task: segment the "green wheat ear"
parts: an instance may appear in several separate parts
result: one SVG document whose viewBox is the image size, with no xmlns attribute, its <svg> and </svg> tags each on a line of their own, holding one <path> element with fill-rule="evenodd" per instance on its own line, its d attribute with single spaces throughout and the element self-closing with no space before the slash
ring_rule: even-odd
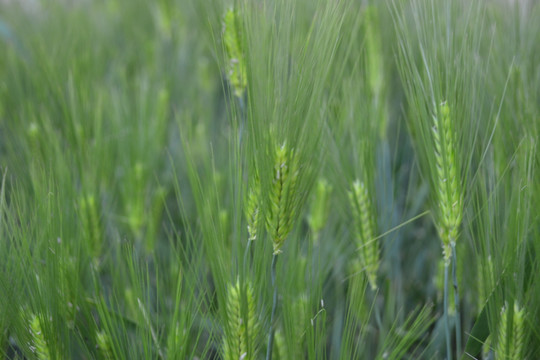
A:
<svg viewBox="0 0 540 360">
<path fill-rule="evenodd" d="M 308 218 L 308 223 L 310 227 L 312 233 L 317 237 L 318 233 L 322 230 L 326 222 L 328 216 L 329 204 L 330 196 L 332 191 L 332 187 L 326 179 L 319 179 L 317 183 L 313 200 Z"/>
<path fill-rule="evenodd" d="M 114 359 L 114 358 L 111 346 L 111 342 L 109 337 L 105 332 L 101 331 L 97 332 L 96 337 L 97 346 L 100 352 L 101 352 L 102 358 L 106 360 L 110 360 Z"/>
<path fill-rule="evenodd" d="M 283 359 L 287 359 L 286 343 L 284 334 L 282 329 L 280 326 L 275 332 L 275 339 L 274 348 L 275 346 L 273 353 L 274 354 L 273 359 L 277 359 L 279 360 Z"/>
<path fill-rule="evenodd" d="M 30 320 L 30 331 L 32 342 L 30 348 L 35 355 L 38 360 L 47 360 L 51 359 L 51 358 L 48 346 L 43 334 L 42 329 L 41 322 L 40 318 L 36 315 L 32 313 Z"/>
<path fill-rule="evenodd" d="M 503 359 L 514 360 L 523 359 L 522 354 L 525 341 L 524 325 L 525 309 L 521 308 L 521 310 L 515 302 L 513 312 L 513 319 L 509 315 L 509 311 L 507 307 L 502 307 L 499 330 L 497 341 L 497 345 L 495 350 L 497 359 Z"/>
<path fill-rule="evenodd" d="M 449 263 L 452 252 L 451 250 L 457 240 L 459 227 L 462 219 L 462 197 L 458 171 L 457 161 L 455 150 L 456 143 L 454 138 L 454 134 L 449 105 L 445 102 L 439 105 L 439 117 L 434 117 L 434 125 L 432 130 L 436 153 L 435 153 L 437 177 L 436 184 L 436 191 L 438 210 L 437 228 L 442 242 L 445 262 Z"/>
<path fill-rule="evenodd" d="M 267 228 L 272 240 L 274 254 L 279 254 L 285 240 L 292 228 L 297 211 L 298 200 L 297 187 L 298 169 L 297 158 L 294 150 L 289 150 L 285 142 L 284 144 L 276 149 L 273 173 L 273 178 L 270 196 L 270 206 L 266 220 Z"/>
<path fill-rule="evenodd" d="M 145 212 L 144 195 L 142 195 L 144 192 L 144 167 L 143 163 L 137 161 L 132 169 L 132 173 L 137 195 L 129 199 L 127 206 L 127 210 L 128 214 L 127 219 L 128 224 L 133 234 L 139 236 L 145 222 Z"/>
<path fill-rule="evenodd" d="M 235 284 L 229 286 L 227 297 L 227 303 L 226 307 L 227 313 L 227 325 L 225 331 L 223 350 L 224 360 L 253 359 L 256 357 L 256 345 L 255 341 L 259 330 L 256 312 L 256 306 L 254 294 L 251 284 L 246 284 L 243 288 L 245 295 L 244 302 L 242 299 L 242 288 L 238 279 Z M 246 312 L 243 311 L 243 302 L 245 305 Z"/>
<path fill-rule="evenodd" d="M 299 359 L 303 358 L 304 351 L 305 335 L 306 331 L 305 328 L 308 318 L 307 307 L 308 309 L 308 300 L 306 295 L 301 295 L 293 300 L 292 306 L 295 314 L 297 315 L 296 320 L 293 325 L 293 331 L 295 339 L 294 343 L 294 347 L 289 351 L 289 359 Z"/>
<path fill-rule="evenodd" d="M 379 97 L 384 83 L 382 45 L 381 37 L 378 28 L 378 8 L 372 5 L 367 7 L 364 14 L 365 25 L 365 35 L 367 58 L 367 64 L 369 72 L 368 79 L 369 87 L 374 97 Z"/>
<path fill-rule="evenodd" d="M 258 176 L 256 176 L 250 187 L 248 191 L 248 195 L 246 201 L 245 214 L 247 221 L 247 227 L 249 239 L 247 239 L 251 241 L 257 239 L 257 231 L 260 219 L 260 193 L 261 195 L 260 186 L 260 182 Z"/>
<path fill-rule="evenodd" d="M 88 195 L 81 198 L 79 202 L 80 216 L 83 228 L 82 232 L 87 240 L 91 247 L 91 253 L 94 259 L 98 259 L 101 254 L 102 248 L 102 235 L 98 207 L 94 195 Z"/>
<path fill-rule="evenodd" d="M 374 228 L 373 211 L 366 186 L 361 180 L 356 180 L 353 184 L 352 189 L 349 193 L 350 204 L 356 227 L 357 245 L 359 249 L 361 265 L 366 272 L 370 285 L 373 290 L 377 290 L 377 273 L 379 266 L 379 248 L 378 241 L 374 239 Z"/>
<path fill-rule="evenodd" d="M 243 33 L 239 15 L 233 9 L 229 9 L 225 14 L 224 18 L 223 37 L 227 59 L 226 70 L 229 81 L 233 88 L 235 96 L 241 98 L 247 85 L 247 79 L 246 66 L 244 58 L 243 45 Z"/>
</svg>

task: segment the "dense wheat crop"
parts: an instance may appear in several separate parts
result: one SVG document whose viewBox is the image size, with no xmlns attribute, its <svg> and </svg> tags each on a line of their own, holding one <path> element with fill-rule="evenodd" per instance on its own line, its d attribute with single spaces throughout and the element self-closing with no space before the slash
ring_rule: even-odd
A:
<svg viewBox="0 0 540 360">
<path fill-rule="evenodd" d="M 449 359 L 540 359 L 540 219 L 540 3 L 532 0 L 155 0 L 4 1 L 0 1 L 0 357 L 8 359 Z"/>
</svg>

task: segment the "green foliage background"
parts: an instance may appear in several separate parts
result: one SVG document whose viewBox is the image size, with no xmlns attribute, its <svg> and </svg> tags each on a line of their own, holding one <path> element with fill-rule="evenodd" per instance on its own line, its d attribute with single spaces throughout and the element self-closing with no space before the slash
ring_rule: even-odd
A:
<svg viewBox="0 0 540 360">
<path fill-rule="evenodd" d="M 458 308 L 452 299 L 448 309 L 452 358 L 540 358 L 540 282 L 535 280 L 540 271 L 540 149 L 540 4 L 534 1 L 398 0 L 389 1 L 321 0 L 203 0 L 122 0 L 64 1 L 0 2 L 0 307 L 0 355 L 8 359 L 148 359 L 227 359 L 232 345 L 245 349 L 244 359 L 265 358 L 268 333 L 275 331 L 273 359 L 441 359 L 447 357 L 443 297 L 443 254 L 437 226 L 444 222 L 433 130 L 444 101 L 450 110 L 462 214 L 456 245 Z M 286 157 L 293 170 L 286 215 L 292 230 L 283 243 L 276 267 L 277 317 L 270 323 L 273 294 L 271 271 L 273 244 L 266 225 L 275 206 L 276 150 L 285 144 L 290 151 Z M 231 73 L 231 48 L 224 36 L 224 16 L 230 8 L 235 15 L 235 67 Z M 351 209 L 349 194 L 356 179 L 364 184 L 370 206 Z M 256 239 L 248 242 L 247 217 L 255 207 L 260 213 Z M 375 286 L 368 284 L 364 253 L 374 258 Z M 362 221 L 370 222 L 374 238 L 361 237 Z M 249 190 L 256 188 L 257 207 L 249 204 Z M 456 319 L 460 319 L 461 333 L 455 334 Z"/>
</svg>

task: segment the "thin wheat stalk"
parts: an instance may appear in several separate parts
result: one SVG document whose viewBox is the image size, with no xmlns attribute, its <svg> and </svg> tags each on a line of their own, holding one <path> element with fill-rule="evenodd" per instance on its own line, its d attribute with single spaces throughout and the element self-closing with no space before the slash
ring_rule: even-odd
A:
<svg viewBox="0 0 540 360">
<path fill-rule="evenodd" d="M 159 357 L 163 359 L 166 358 L 164 353 L 161 347 L 157 333 L 152 325 L 151 320 L 147 311 L 142 301 L 138 298 L 137 297 L 137 301 L 139 309 L 148 327 L 151 336 L 158 353 Z"/>
<path fill-rule="evenodd" d="M 455 243 L 451 245 L 453 255 L 452 272 L 454 291 L 454 302 L 456 314 L 455 316 L 456 336 L 456 348 L 457 355 L 458 357 L 461 353 L 462 346 L 461 341 L 461 328 L 460 309 L 459 294 L 458 289 L 457 274 L 457 255 Z"/>
<path fill-rule="evenodd" d="M 444 269 L 444 291 L 443 300 L 445 324 L 446 349 L 447 355 L 447 360 L 452 360 L 450 329 L 449 318 L 449 313 L 448 297 L 449 293 L 448 288 L 448 276 L 449 264 L 445 262 Z"/>
<path fill-rule="evenodd" d="M 273 255 L 271 269 L 271 282 L 273 289 L 273 300 L 271 313 L 270 326 L 270 330 L 269 334 L 267 351 L 266 356 L 266 360 L 271 360 L 272 356 L 274 340 L 274 323 L 277 309 L 278 301 L 278 293 L 276 283 L 276 267 L 278 256 L 275 252 Z"/>
</svg>

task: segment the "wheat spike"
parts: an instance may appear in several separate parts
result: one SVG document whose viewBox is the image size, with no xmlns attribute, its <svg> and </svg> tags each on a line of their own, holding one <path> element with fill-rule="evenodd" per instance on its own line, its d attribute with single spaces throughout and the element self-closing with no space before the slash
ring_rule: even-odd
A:
<svg viewBox="0 0 540 360">
<path fill-rule="evenodd" d="M 328 216 L 328 205 L 330 198 L 332 190 L 332 186 L 324 179 L 319 179 L 316 185 L 315 192 L 308 219 L 308 223 L 310 227 L 313 234 L 317 235 L 321 231 L 325 224 Z"/>
<path fill-rule="evenodd" d="M 110 338 L 109 337 L 105 332 L 101 331 L 97 332 L 96 337 L 97 346 L 100 351 L 104 360 L 113 360 L 114 358 L 111 346 Z"/>
<path fill-rule="evenodd" d="M 296 194 L 298 173 L 297 166 L 297 160 L 294 151 L 288 149 L 286 143 L 276 149 L 272 187 L 270 197 L 270 207 L 266 222 L 269 233 L 273 242 L 273 246 L 274 254 L 279 254 L 285 240 L 292 228 L 294 220 L 296 216 L 298 199 Z"/>
<path fill-rule="evenodd" d="M 88 242 L 91 246 L 91 252 L 94 258 L 98 258 L 101 254 L 102 248 L 102 238 L 101 227 L 97 203 L 93 195 L 89 195 L 81 198 L 79 205 L 80 211 L 80 218 L 82 223 L 83 233 Z"/>
<path fill-rule="evenodd" d="M 242 302 L 242 288 L 238 279 L 234 285 L 229 286 L 227 301 L 227 323 L 224 341 L 223 352 L 225 360 L 252 359 L 256 357 L 256 347 L 255 340 L 258 334 L 258 323 L 256 313 L 256 305 L 252 286 L 248 283 L 244 288 L 245 300 Z M 245 306 L 246 312 L 244 315 L 242 305 L 245 301 Z"/>
<path fill-rule="evenodd" d="M 507 306 L 503 307 L 501 314 L 497 343 L 495 351 L 496 355 L 496 359 L 509 360 L 515 360 L 522 359 L 523 348 L 525 341 L 524 325 L 525 309 L 521 308 L 515 302 L 513 317 L 511 320 L 508 315 L 509 311 Z"/>
<path fill-rule="evenodd" d="M 37 315 L 33 314 L 30 319 L 30 332 L 32 340 L 32 345 L 31 343 L 30 348 L 35 355 L 38 360 L 50 360 L 51 358 L 48 346 L 43 334 L 42 330 L 41 321 Z"/>
<path fill-rule="evenodd" d="M 462 198 L 458 172 L 457 159 L 455 153 L 455 145 L 456 145 L 450 111 L 449 105 L 445 102 L 440 105 L 439 109 L 440 117 L 434 117 L 434 124 L 432 130 L 433 138 L 436 152 L 435 153 L 437 176 L 436 184 L 437 188 L 436 192 L 438 208 L 438 214 L 437 227 L 442 243 L 445 262 L 447 265 L 450 260 L 452 251 L 450 250 L 457 240 L 459 227 L 462 219 Z"/>
<path fill-rule="evenodd" d="M 357 245 L 359 249 L 361 266 L 365 269 L 370 285 L 373 290 L 377 289 L 377 273 L 379 266 L 379 248 L 378 241 L 374 240 L 374 225 L 373 214 L 368 192 L 364 183 L 357 179 L 353 184 L 352 189 L 349 193 L 349 198 L 353 216 L 355 222 L 356 228 Z"/>
<path fill-rule="evenodd" d="M 257 231 L 259 223 L 260 217 L 260 183 L 258 177 L 256 177 L 248 191 L 248 197 L 247 195 L 245 214 L 247 221 L 247 227 L 249 239 L 247 239 L 251 241 L 256 240 L 257 236 Z"/>
<path fill-rule="evenodd" d="M 226 51 L 227 61 L 226 70 L 229 81 L 233 88 L 235 96 L 242 97 L 247 84 L 246 64 L 245 64 L 243 48 L 243 34 L 239 16 L 233 9 L 230 9 L 225 13 L 223 27 L 223 39 Z"/>
</svg>

